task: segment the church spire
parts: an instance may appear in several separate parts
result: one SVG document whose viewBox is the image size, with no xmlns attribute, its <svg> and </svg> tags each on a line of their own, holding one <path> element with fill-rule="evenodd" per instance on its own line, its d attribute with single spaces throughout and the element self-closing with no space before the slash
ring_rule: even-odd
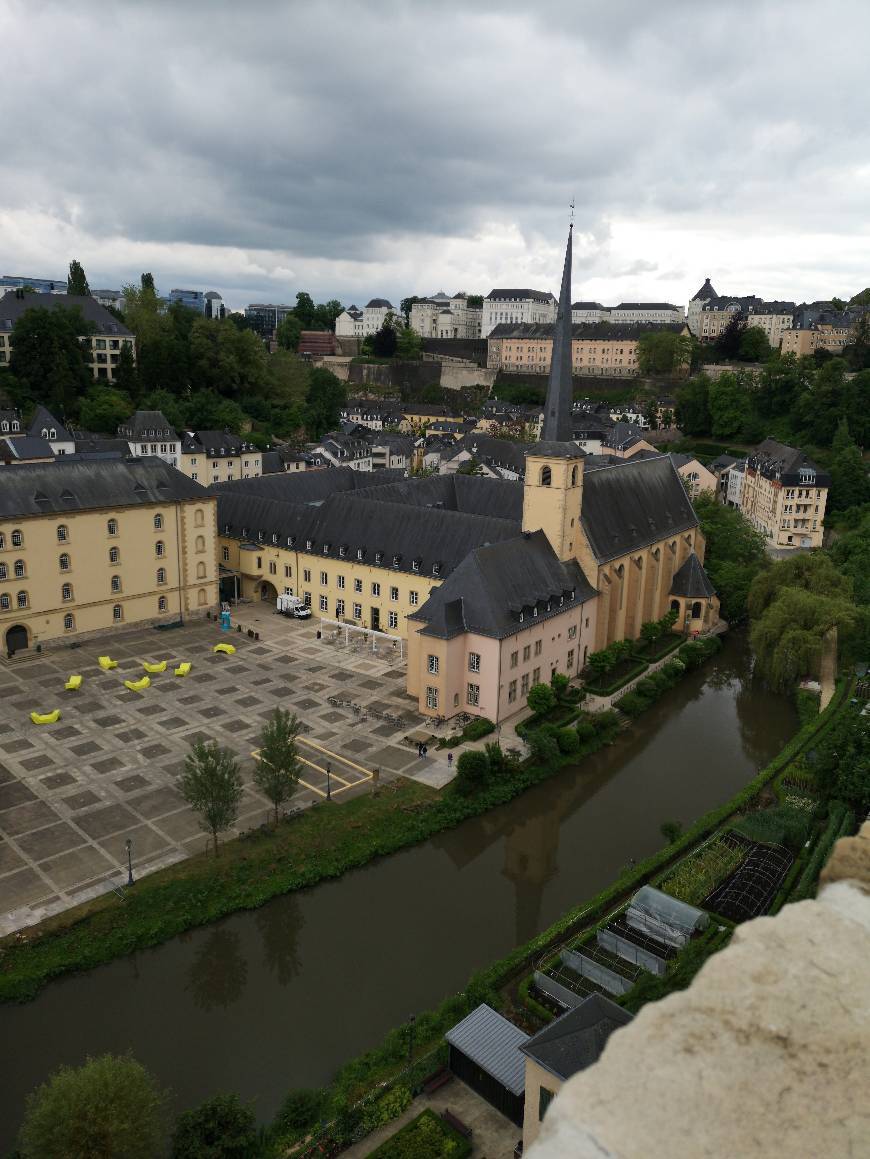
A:
<svg viewBox="0 0 870 1159">
<path fill-rule="evenodd" d="M 569 233 L 554 331 L 551 364 L 549 374 L 544 419 L 541 439 L 548 441 L 572 441 L 572 331 L 571 288 L 573 221 L 571 222 Z"/>
</svg>

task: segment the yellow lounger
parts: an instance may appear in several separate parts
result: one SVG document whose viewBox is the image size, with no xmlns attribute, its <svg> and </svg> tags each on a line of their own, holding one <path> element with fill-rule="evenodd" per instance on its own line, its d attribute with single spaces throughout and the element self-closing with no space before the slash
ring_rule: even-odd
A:
<svg viewBox="0 0 870 1159">
<path fill-rule="evenodd" d="M 113 660 L 108 656 L 100 656 L 98 659 L 99 666 L 105 671 L 116 668 L 118 666 L 118 662 Z"/>
<path fill-rule="evenodd" d="M 191 671 L 192 666 L 192 662 L 182 662 L 174 671 L 175 676 L 184 677 Z"/>
<path fill-rule="evenodd" d="M 65 690 L 71 691 L 78 690 L 82 683 L 83 677 L 79 674 L 74 674 L 69 677 L 65 685 Z"/>
<path fill-rule="evenodd" d="M 145 675 L 137 681 L 125 680 L 124 684 L 130 691 L 139 692 L 149 687 L 151 682 L 149 676 Z"/>
<path fill-rule="evenodd" d="M 234 654 L 236 650 L 232 644 L 224 643 L 219 643 L 213 647 L 213 653 L 223 653 L 229 655 Z"/>
<path fill-rule="evenodd" d="M 34 724 L 41 725 L 57 723 L 61 716 L 61 712 L 58 708 L 46 714 L 42 714 L 32 711 L 30 714 L 31 719 Z"/>
<path fill-rule="evenodd" d="M 142 666 L 146 672 L 152 674 L 161 673 L 165 671 L 167 667 L 167 661 L 163 659 L 163 661 L 156 663 L 143 662 Z"/>
</svg>

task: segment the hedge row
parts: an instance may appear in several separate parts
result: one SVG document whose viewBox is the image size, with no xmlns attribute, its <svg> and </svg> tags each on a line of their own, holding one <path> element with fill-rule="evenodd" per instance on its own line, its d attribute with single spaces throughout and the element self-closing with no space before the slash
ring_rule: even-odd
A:
<svg viewBox="0 0 870 1159">
<path fill-rule="evenodd" d="M 612 695 L 647 670 L 649 663 L 644 660 L 639 660 L 633 666 L 608 685 L 597 685 L 590 680 L 584 680 L 584 688 L 589 694 L 602 697 L 606 697 Z"/>
<path fill-rule="evenodd" d="M 789 897 L 789 901 L 797 901 L 814 897 L 822 868 L 827 861 L 834 844 L 842 836 L 852 831 L 855 825 L 855 816 L 844 803 L 837 801 L 831 803 L 827 825 L 820 836 L 797 884 Z"/>
</svg>

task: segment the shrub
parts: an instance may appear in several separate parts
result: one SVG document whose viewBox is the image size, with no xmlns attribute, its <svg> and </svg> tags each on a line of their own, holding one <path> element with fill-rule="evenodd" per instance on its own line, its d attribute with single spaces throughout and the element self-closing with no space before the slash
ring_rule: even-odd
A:
<svg viewBox="0 0 870 1159">
<path fill-rule="evenodd" d="M 319 1088 L 313 1089 L 302 1088 L 290 1092 L 286 1097 L 275 1119 L 275 1127 L 280 1132 L 299 1132 L 314 1126 L 322 1117 L 326 1108 L 327 1096 L 325 1091 Z"/>
<path fill-rule="evenodd" d="M 541 763 L 549 763 L 556 759 L 559 754 L 558 744 L 555 738 L 542 728 L 531 731 L 526 738 L 534 758 Z"/>
<path fill-rule="evenodd" d="M 566 694 L 569 684 L 569 679 L 567 675 L 553 671 L 551 678 L 550 685 L 557 699 L 561 699 Z"/>
<path fill-rule="evenodd" d="M 663 666 L 660 671 L 667 674 L 668 678 L 675 681 L 685 672 L 686 666 L 679 658 L 675 657 Z"/>
<path fill-rule="evenodd" d="M 548 684 L 539 683 L 530 687 L 527 697 L 528 706 L 538 715 L 543 715 L 552 710 L 556 703 L 556 696 L 553 690 Z"/>
<path fill-rule="evenodd" d="M 505 771 L 506 763 L 506 757 L 498 742 L 489 742 L 485 744 L 484 749 L 488 763 L 489 773 L 490 776 L 497 776 Z"/>
<path fill-rule="evenodd" d="M 430 1109 L 428 1108 L 370 1154 L 370 1159 L 448 1159 L 464 1159 L 471 1154 L 472 1145 L 445 1123 Z"/>
<path fill-rule="evenodd" d="M 645 677 L 636 684 L 633 690 L 634 694 L 648 700 L 654 699 L 658 694 L 658 689 L 652 677 Z"/>
<path fill-rule="evenodd" d="M 564 727 L 559 729 L 556 739 L 560 753 L 568 755 L 578 752 L 580 743 L 576 730 L 570 727 Z"/>
<path fill-rule="evenodd" d="M 258 1151 L 258 1134 L 254 1112 L 250 1107 L 243 1105 L 237 1094 L 219 1094 L 197 1107 L 182 1113 L 177 1121 L 172 1143 L 172 1159 L 249 1159 Z"/>
<path fill-rule="evenodd" d="M 599 713 L 591 714 L 590 718 L 598 734 L 618 731 L 620 724 L 619 716 L 612 708 Z"/>
<path fill-rule="evenodd" d="M 495 725 L 492 721 L 485 717 L 480 717 L 469 722 L 465 727 L 462 734 L 464 739 L 468 741 L 474 741 L 492 733 L 495 729 Z"/>
<path fill-rule="evenodd" d="M 462 792 L 471 792 L 483 786 L 488 779 L 489 765 L 486 754 L 477 750 L 470 750 L 460 754 L 457 763 L 457 771 L 456 786 Z"/>
<path fill-rule="evenodd" d="M 368 1133 L 390 1122 L 401 1114 L 410 1104 L 413 1096 L 406 1086 L 397 1085 L 390 1090 L 365 1110 L 363 1114 L 363 1125 Z"/>
<path fill-rule="evenodd" d="M 798 850 L 806 841 L 811 825 L 811 816 L 804 810 L 792 808 L 786 805 L 779 805 L 774 807 L 752 812 L 743 817 L 735 826 L 736 830 L 751 840 L 762 843 L 783 845 L 793 851 Z"/>
<path fill-rule="evenodd" d="M 618 709 L 630 717 L 639 715 L 649 707 L 649 700 L 635 692 L 630 692 L 616 702 Z"/>
<path fill-rule="evenodd" d="M 578 742 L 582 744 L 592 739 L 596 734 L 596 729 L 594 724 L 591 720 L 582 718 L 576 723 L 575 730 L 578 738 Z"/>
</svg>

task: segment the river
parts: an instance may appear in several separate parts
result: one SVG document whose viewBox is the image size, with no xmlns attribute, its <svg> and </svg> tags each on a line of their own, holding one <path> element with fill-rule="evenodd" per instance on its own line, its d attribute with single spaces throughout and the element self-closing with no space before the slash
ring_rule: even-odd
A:
<svg viewBox="0 0 870 1159">
<path fill-rule="evenodd" d="M 689 823 L 736 792 L 779 750 L 798 725 L 790 700 L 772 694 L 751 676 L 747 641 L 735 632 L 715 660 L 685 678 L 610 747 L 479 819 L 329 883 L 282 898 L 97 969 L 52 983 L 29 1005 L 0 1007 L 5 1074 L 0 1089 L 0 1151 L 12 1145 L 26 1094 L 62 1063 L 77 1064 L 88 1054 L 130 1051 L 173 1091 L 179 1110 L 220 1091 L 238 1091 L 266 1121 L 290 1088 L 324 1084 L 342 1062 L 378 1043 L 386 1031 L 463 986 L 470 974 L 546 927 L 565 911 L 602 889 L 631 858 L 641 859 L 662 845 L 659 825 L 670 818 Z"/>
</svg>

